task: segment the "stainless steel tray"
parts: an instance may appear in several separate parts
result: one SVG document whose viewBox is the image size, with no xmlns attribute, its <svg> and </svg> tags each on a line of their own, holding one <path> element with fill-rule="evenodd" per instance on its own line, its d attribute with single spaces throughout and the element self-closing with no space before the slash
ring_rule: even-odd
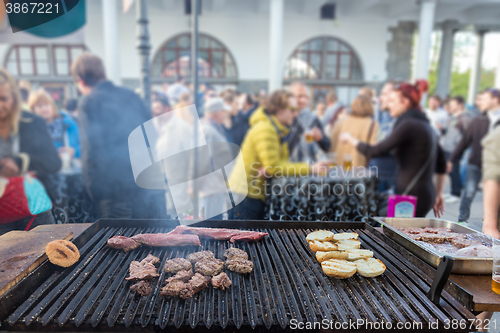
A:
<svg viewBox="0 0 500 333">
<path fill-rule="evenodd" d="M 398 230 L 394 227 L 412 227 L 416 228 L 425 227 L 441 227 L 448 228 L 455 232 L 469 234 L 474 234 L 481 235 L 490 240 L 488 236 L 469 228 L 449 221 L 435 219 L 417 218 L 384 218 L 378 217 L 374 219 L 383 224 L 383 230 L 386 235 L 401 245 L 432 266 L 437 269 L 442 257 L 446 254 L 426 248 L 414 240 Z M 493 258 L 452 256 L 455 260 L 452 273 L 461 274 L 492 274 Z"/>
</svg>

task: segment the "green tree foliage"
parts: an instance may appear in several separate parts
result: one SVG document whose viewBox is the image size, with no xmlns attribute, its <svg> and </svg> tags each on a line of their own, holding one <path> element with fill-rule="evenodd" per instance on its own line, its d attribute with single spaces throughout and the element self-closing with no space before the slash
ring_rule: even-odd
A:
<svg viewBox="0 0 500 333">
<path fill-rule="evenodd" d="M 464 72 L 454 71 L 453 70 L 450 88 L 450 95 L 453 96 L 457 95 L 461 95 L 465 98 L 467 98 L 470 73 L 470 69 Z M 481 74 L 480 82 L 479 87 L 479 91 L 480 91 L 493 86 L 495 79 L 495 71 L 491 69 L 489 70 L 483 68 Z M 431 70 L 429 74 L 429 93 L 433 94 L 435 91 L 437 80 L 437 70 Z"/>
</svg>

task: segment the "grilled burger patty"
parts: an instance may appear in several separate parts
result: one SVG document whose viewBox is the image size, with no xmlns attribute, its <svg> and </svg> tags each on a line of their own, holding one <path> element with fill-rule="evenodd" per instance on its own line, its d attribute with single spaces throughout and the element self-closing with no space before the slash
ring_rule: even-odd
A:
<svg viewBox="0 0 500 333">
<path fill-rule="evenodd" d="M 199 261 L 195 263 L 195 272 L 201 273 L 202 274 L 206 276 L 213 276 L 219 274 L 222 270 L 224 266 L 224 264 L 222 260 L 213 258 L 208 260 Z"/>
<path fill-rule="evenodd" d="M 198 273 L 196 273 L 189 281 L 188 283 L 190 288 L 190 292 L 183 295 L 181 293 L 181 297 L 186 298 L 191 297 L 198 292 L 208 287 L 208 285 L 211 280 L 211 278 L 207 276 L 204 276 Z"/>
<path fill-rule="evenodd" d="M 169 283 L 164 287 L 161 289 L 160 296 L 174 297 L 189 292 L 189 284 L 179 280 L 176 280 Z"/>
<path fill-rule="evenodd" d="M 230 270 L 238 273 L 245 274 L 250 273 L 253 269 L 253 263 L 252 261 L 238 258 L 234 259 L 230 259 L 226 261 L 226 268 Z"/>
<path fill-rule="evenodd" d="M 190 279 L 194 274 L 191 268 L 188 272 L 188 270 L 182 270 L 178 272 L 173 276 L 167 279 L 166 282 L 167 284 L 174 281 L 179 281 L 188 282 Z"/>
<path fill-rule="evenodd" d="M 210 259 L 215 259 L 215 256 L 213 252 L 209 251 L 199 251 L 201 252 L 197 252 L 189 254 L 187 258 L 190 262 L 194 264 L 195 263 L 199 261 Z"/>
<path fill-rule="evenodd" d="M 221 272 L 221 273 L 213 277 L 212 277 L 211 281 L 212 285 L 215 289 L 219 288 L 223 290 L 230 287 L 232 283 L 230 279 L 226 273 L 225 272 Z"/>
<path fill-rule="evenodd" d="M 230 248 L 226 250 L 223 255 L 227 258 L 230 259 L 234 259 L 238 258 L 248 260 L 248 255 L 245 251 L 238 248 Z"/>
<path fill-rule="evenodd" d="M 168 260 L 165 264 L 165 265 L 164 269 L 166 273 L 175 273 L 179 271 L 185 270 L 187 271 L 193 268 L 191 262 L 186 259 L 182 258 L 174 258 L 170 260 Z"/>
</svg>

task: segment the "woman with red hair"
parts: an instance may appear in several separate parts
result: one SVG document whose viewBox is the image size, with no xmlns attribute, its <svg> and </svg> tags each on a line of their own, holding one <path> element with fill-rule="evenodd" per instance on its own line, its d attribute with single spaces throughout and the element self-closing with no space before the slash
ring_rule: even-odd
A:
<svg viewBox="0 0 500 333">
<path fill-rule="evenodd" d="M 417 197 L 416 217 L 425 217 L 432 208 L 434 208 L 434 214 L 440 217 L 444 210 L 442 195 L 446 173 L 446 162 L 444 153 L 440 147 L 430 124 L 425 114 L 420 107 L 420 101 L 423 94 L 427 91 L 428 83 L 424 80 L 419 80 L 413 85 L 408 83 L 396 84 L 393 91 L 389 97 L 389 110 L 391 117 L 397 118 L 391 133 L 386 139 L 374 145 L 361 142 L 348 133 L 343 133 L 340 139 L 344 142 L 350 143 L 360 152 L 370 158 L 385 154 L 393 150 L 398 161 L 399 169 L 395 192 L 397 194 L 408 194 Z M 435 188 L 433 182 L 433 174 L 437 174 Z"/>
</svg>

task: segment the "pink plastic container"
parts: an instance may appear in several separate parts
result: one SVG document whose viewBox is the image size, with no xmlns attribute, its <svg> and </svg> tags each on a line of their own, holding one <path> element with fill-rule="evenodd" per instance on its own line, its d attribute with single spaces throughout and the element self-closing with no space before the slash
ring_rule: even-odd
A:
<svg viewBox="0 0 500 333">
<path fill-rule="evenodd" d="M 417 197 L 409 195 L 390 195 L 388 199 L 388 208 L 387 217 L 410 218 L 415 217 L 416 208 L 417 202 Z"/>
</svg>

